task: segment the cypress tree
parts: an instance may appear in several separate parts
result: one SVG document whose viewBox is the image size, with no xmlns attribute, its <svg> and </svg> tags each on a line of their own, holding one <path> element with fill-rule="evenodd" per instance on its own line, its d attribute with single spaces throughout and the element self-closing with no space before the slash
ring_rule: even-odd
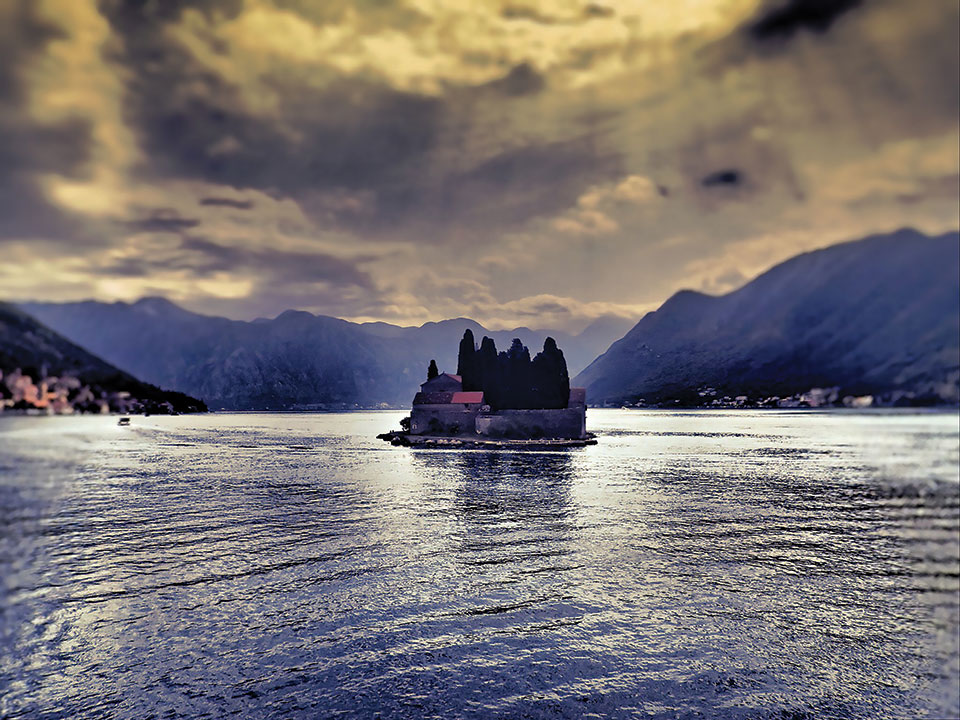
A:
<svg viewBox="0 0 960 720">
<path fill-rule="evenodd" d="M 475 357 L 476 361 L 479 389 L 483 391 L 485 402 L 493 408 L 497 407 L 498 393 L 498 354 L 494 340 L 484 335 L 480 348 Z"/>
<path fill-rule="evenodd" d="M 532 364 L 534 407 L 541 408 L 564 408 L 568 405 L 569 397 L 569 378 L 565 358 L 553 338 L 549 337 L 545 340 L 543 351 L 537 354 Z"/>
<path fill-rule="evenodd" d="M 531 363 L 529 351 L 519 339 L 514 339 L 510 349 L 505 353 L 500 353 L 502 371 L 504 375 L 503 386 L 503 396 L 501 400 L 502 407 L 514 409 L 523 409 L 531 407 L 532 403 L 531 390 Z"/>
<path fill-rule="evenodd" d="M 518 338 L 514 340 L 509 350 L 498 353 L 494 341 L 485 335 L 478 350 L 472 353 L 473 366 L 462 361 L 466 353 L 462 353 L 459 368 L 466 389 L 469 377 L 476 384 L 471 387 L 484 391 L 484 402 L 494 409 L 521 409 L 566 408 L 569 400 L 569 377 L 565 358 L 553 338 L 549 337 L 545 340 L 543 350 L 531 361 L 529 349 Z M 466 332 L 460 347 L 465 350 L 464 343 L 467 339 Z"/>
<path fill-rule="evenodd" d="M 534 358 L 531 365 L 531 396 L 533 408 L 545 408 L 550 407 L 550 385 L 552 374 L 550 358 L 543 352 L 539 352 Z"/>
<path fill-rule="evenodd" d="M 509 370 L 509 361 L 507 351 L 499 351 L 494 373 L 495 409 L 507 409 L 512 407 L 511 400 L 511 395 L 513 387 Z"/>
<path fill-rule="evenodd" d="M 547 407 L 556 408 L 566 408 L 569 402 L 570 383 L 567 365 L 562 350 L 557 346 L 556 341 L 551 337 L 547 337 L 544 343 L 544 355 L 550 357 L 548 386 Z"/>
<path fill-rule="evenodd" d="M 439 376 L 439 371 L 435 361 L 435 359 L 431 359 L 428 367 L 427 376 L 428 381 L 435 378 Z"/>
<path fill-rule="evenodd" d="M 472 391 L 482 389 L 477 364 L 477 351 L 472 331 L 468 327 L 465 331 L 459 346 L 457 374 L 461 376 L 463 390 Z"/>
</svg>

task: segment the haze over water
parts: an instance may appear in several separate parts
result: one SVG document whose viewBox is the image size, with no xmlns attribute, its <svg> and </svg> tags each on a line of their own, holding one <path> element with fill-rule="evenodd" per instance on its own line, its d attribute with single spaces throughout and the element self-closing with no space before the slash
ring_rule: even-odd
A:
<svg viewBox="0 0 960 720">
<path fill-rule="evenodd" d="M 139 417 L 123 429 L 110 417 L 0 418 L 0 714 L 10 718 L 287 717 L 494 717 L 941 718 L 959 714 L 960 430 L 956 414 L 618 411 L 589 410 L 588 427 L 600 433 L 598 446 L 560 452 L 415 451 L 387 446 L 373 436 L 397 426 L 401 413 Z"/>
</svg>

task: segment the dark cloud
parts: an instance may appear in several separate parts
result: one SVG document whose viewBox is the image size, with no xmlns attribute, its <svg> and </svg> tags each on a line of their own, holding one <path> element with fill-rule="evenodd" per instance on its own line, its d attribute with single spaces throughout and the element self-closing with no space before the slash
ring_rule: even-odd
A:
<svg viewBox="0 0 960 720">
<path fill-rule="evenodd" d="M 562 314 L 567 315 L 571 313 L 570 309 L 564 305 L 554 302 L 546 302 L 542 303 L 538 303 L 532 307 L 534 314 Z"/>
<path fill-rule="evenodd" d="M 534 94 L 538 93 L 544 89 L 546 85 L 543 75 L 539 73 L 528 63 L 523 63 L 512 68 L 510 72 L 502 78 L 488 83 L 486 87 L 507 96 L 515 97 Z"/>
<path fill-rule="evenodd" d="M 128 68 L 127 115 L 150 159 L 143 175 L 198 179 L 239 187 L 249 187 L 292 196 L 299 191 L 346 188 L 383 189 L 406 183 L 436 139 L 440 105 L 437 99 L 397 91 L 371 80 L 339 78 L 333 70 L 315 69 L 317 76 L 327 75 L 329 82 L 323 90 L 307 87 L 296 76 L 270 77 L 271 90 L 279 97 L 279 106 L 271 117 L 249 113 L 237 88 L 202 66 L 168 35 L 165 25 L 177 19 L 186 3 L 110 2 L 108 15 L 122 41 L 116 60 Z M 203 4 L 204 8 L 229 15 L 239 10 L 240 2 L 221 0 Z"/>
<path fill-rule="evenodd" d="M 744 179 L 743 173 L 736 169 L 723 169 L 711 173 L 702 178 L 700 182 L 703 187 L 732 186 L 740 185 Z"/>
<path fill-rule="evenodd" d="M 285 284 L 324 283 L 341 288 L 353 286 L 371 291 L 374 287 L 370 277 L 360 266 L 374 258 L 367 256 L 345 259 L 332 256 L 328 254 L 278 250 L 269 248 L 250 248 L 225 245 L 200 236 L 184 235 L 176 249 L 162 253 L 144 253 L 134 258 L 125 258 L 94 268 L 97 274 L 117 277 L 146 278 L 168 271 L 189 271 L 194 277 L 205 277 L 222 272 L 255 275 L 262 283 Z"/>
<path fill-rule="evenodd" d="M 436 140 L 441 107 L 436 99 L 401 93 L 366 81 L 335 82 L 325 90 L 311 93 L 276 81 L 283 103 L 277 119 L 247 115 L 233 88 L 175 54 L 165 73 L 142 72 L 131 88 L 130 112 L 152 164 L 146 171 L 172 177 L 197 179 L 239 187 L 248 187 L 295 197 L 301 192 L 370 190 L 387 198 L 405 195 L 418 184 L 417 173 Z M 387 203 L 380 205 L 386 212 L 404 209 Z M 157 98 L 183 98 L 164 103 Z"/>
<path fill-rule="evenodd" d="M 25 85 L 22 75 L 23 65 L 28 58 L 40 52 L 52 41 L 64 37 L 65 33 L 60 29 L 39 17 L 37 13 L 36 4 L 33 0 L 9 0 L 9 5 L 0 10 L 0 99 L 5 105 L 22 103 L 25 96 Z"/>
<path fill-rule="evenodd" d="M 622 175 L 622 161 L 619 155 L 599 151 L 593 137 L 582 137 L 574 140 L 526 146 L 504 152 L 462 173 L 447 176 L 435 196 L 438 202 L 433 217 L 441 219 L 446 224 L 459 221 L 474 222 L 489 229 L 519 224 L 533 217 L 553 214 L 572 205 L 587 187 Z"/>
<path fill-rule="evenodd" d="M 421 227 L 424 221 L 455 225 L 462 233 L 472 219 L 482 218 L 484 233 L 516 225 L 572 203 L 586 186 L 615 172 L 616 158 L 597 153 L 583 139 L 550 143 L 528 140 L 526 145 L 469 163 L 469 157 L 436 156 L 447 149 L 450 138 L 474 132 L 472 107 L 485 114 L 503 104 L 505 98 L 519 102 L 546 89 L 546 79 L 531 64 L 519 63 L 500 79 L 472 89 L 456 88 L 439 97 L 400 91 L 366 77 L 342 77 L 330 69 L 316 68 L 317 74 L 329 76 L 321 87 L 305 86 L 298 76 L 270 77 L 270 86 L 280 103 L 271 115 L 249 113 L 237 88 L 202 66 L 164 32 L 164 24 L 180 15 L 176 6 L 161 12 L 148 2 L 115 6 L 112 17 L 125 43 L 120 59 L 128 71 L 127 117 L 138 135 L 150 164 L 140 169 L 144 180 L 159 177 L 199 179 L 238 188 L 253 188 L 296 200 L 322 227 L 332 223 L 365 234 L 390 234 L 406 224 Z M 332 212 L 324 194 L 340 197 L 344 192 L 365 194 L 362 208 L 348 206 Z M 229 13 L 233 4 L 223 3 Z"/>
<path fill-rule="evenodd" d="M 200 199 L 200 205 L 205 206 L 213 206 L 226 207 L 241 210 L 250 210 L 254 205 L 253 201 L 243 200 L 238 200 L 222 197 L 205 197 Z"/>
<path fill-rule="evenodd" d="M 75 219 L 48 201 L 39 183 L 38 174 L 54 172 L 72 178 L 80 177 L 86 167 L 92 146 L 90 123 L 77 119 L 46 125 L 37 124 L 29 115 L 24 74 L 27 64 L 43 52 L 50 42 L 64 37 L 64 32 L 38 17 L 36 3 L 29 0 L 14 0 L 0 10 L 0 136 L 0 240 L 29 237 L 70 237 L 77 231 Z"/>
<path fill-rule="evenodd" d="M 555 15 L 550 15 L 528 6 L 511 4 L 505 5 L 501 12 L 501 17 L 507 20 L 517 20 L 533 22 L 544 25 L 573 24 L 594 18 L 608 18 L 617 14 L 613 8 L 595 3 L 589 3 L 584 7 L 580 18 L 563 17 Z"/>
<path fill-rule="evenodd" d="M 163 208 L 152 211 L 147 217 L 123 221 L 123 225 L 134 232 L 163 233 L 181 233 L 199 225 L 201 220 L 181 217 L 175 210 Z"/>
<path fill-rule="evenodd" d="M 443 131 L 445 109 L 442 100 L 399 92 L 364 81 L 336 82 L 316 95 L 292 89 L 284 94 L 282 117 L 297 128 L 297 141 L 276 122 L 243 114 L 230 90 L 213 77 L 193 75 L 208 91 L 178 106 L 159 107 L 156 98 L 178 96 L 176 89 L 158 87 L 152 79 L 136 94 L 135 111 L 147 151 L 155 163 L 153 168 L 173 177 L 191 177 L 238 187 L 251 187 L 296 198 L 307 198 L 325 190 L 339 195 L 344 189 L 370 193 L 376 202 L 364 204 L 369 212 L 344 214 L 340 219 L 353 230 L 375 232 L 426 216 L 441 222 L 459 222 L 463 215 L 482 215 L 488 227 L 518 224 L 571 203 L 587 185 L 611 174 L 616 159 L 599 155 L 583 140 L 520 147 L 488 159 L 465 171 L 444 172 L 441 165 L 432 176 L 424 171 Z M 512 95 L 536 92 L 541 81 L 532 69 L 521 67 L 503 79 L 496 89 Z"/>
<path fill-rule="evenodd" d="M 549 25 L 555 23 L 557 19 L 539 12 L 533 8 L 521 5 L 506 4 L 501 11 L 501 16 L 507 20 L 521 20 L 534 22 Z"/>
<path fill-rule="evenodd" d="M 786 0 L 766 9 L 761 16 L 749 25 L 748 30 L 751 37 L 758 41 L 785 40 L 802 31 L 825 32 L 839 17 L 861 5 L 863 0 Z"/>
<path fill-rule="evenodd" d="M 289 252 L 267 248 L 254 249 L 223 245 L 201 237 L 189 236 L 182 241 L 182 249 L 198 257 L 195 267 L 202 268 L 205 272 L 230 271 L 246 268 L 271 277 L 278 281 L 295 283 L 310 282 L 325 282 L 340 286 L 355 286 L 370 290 L 373 286 L 370 276 L 358 267 L 364 262 L 371 261 L 373 257 L 365 256 L 348 260 L 321 253 Z"/>
<path fill-rule="evenodd" d="M 126 258 L 112 261 L 108 263 L 95 266 L 92 270 L 94 274 L 112 277 L 135 278 L 145 278 L 149 277 L 153 274 L 155 267 L 148 259 L 138 257 L 136 258 Z"/>
<path fill-rule="evenodd" d="M 279 8 L 290 11 L 318 26 L 334 25 L 349 21 L 358 22 L 361 32 L 373 32 L 384 29 L 395 31 L 414 32 L 430 22 L 430 18 L 415 8 L 403 5 L 397 2 L 384 0 L 299 0 L 272 0 L 272 4 Z"/>
<path fill-rule="evenodd" d="M 45 126 L 38 125 L 15 115 L 11 117 L 0 113 L 0 243 L 6 239 L 43 238 L 64 240 L 77 237 L 81 231 L 74 216 L 48 200 L 38 178 L 39 173 L 55 173 L 68 177 L 76 178 L 82 175 L 88 161 L 92 145 L 91 130 L 88 122 L 76 119 Z"/>
<path fill-rule="evenodd" d="M 610 7 L 594 3 L 589 3 L 584 9 L 584 16 L 590 18 L 599 18 L 612 17 L 617 13 L 614 9 Z"/>
<path fill-rule="evenodd" d="M 177 21 L 186 9 L 197 10 L 209 16 L 216 13 L 223 17 L 228 18 L 236 16 L 243 9 L 243 0 L 99 0 L 100 10 L 116 30 L 126 37 L 151 35 L 164 24 Z"/>
</svg>

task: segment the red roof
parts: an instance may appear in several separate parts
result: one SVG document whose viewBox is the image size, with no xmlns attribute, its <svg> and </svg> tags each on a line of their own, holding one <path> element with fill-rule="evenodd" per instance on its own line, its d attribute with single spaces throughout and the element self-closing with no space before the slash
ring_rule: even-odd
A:
<svg viewBox="0 0 960 720">
<path fill-rule="evenodd" d="M 459 375 L 447 373 L 443 373 L 441 374 L 446 375 L 456 380 L 457 381 L 462 383 L 462 377 Z"/>
<path fill-rule="evenodd" d="M 434 405 L 479 403 L 483 403 L 483 393 L 479 391 L 459 392 L 421 392 L 417 393 L 413 401 L 413 405 L 423 405 L 427 404 Z"/>
</svg>

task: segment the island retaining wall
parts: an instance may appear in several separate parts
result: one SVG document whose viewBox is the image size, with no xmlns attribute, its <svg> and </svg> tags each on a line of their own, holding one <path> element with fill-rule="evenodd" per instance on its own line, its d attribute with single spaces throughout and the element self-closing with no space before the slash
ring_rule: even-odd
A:
<svg viewBox="0 0 960 720">
<path fill-rule="evenodd" d="M 585 419 L 585 410 L 582 406 L 556 409 L 500 410 L 490 414 L 482 413 L 476 416 L 476 431 L 479 436 L 505 438 L 516 437 L 531 438 L 586 438 Z"/>
</svg>

